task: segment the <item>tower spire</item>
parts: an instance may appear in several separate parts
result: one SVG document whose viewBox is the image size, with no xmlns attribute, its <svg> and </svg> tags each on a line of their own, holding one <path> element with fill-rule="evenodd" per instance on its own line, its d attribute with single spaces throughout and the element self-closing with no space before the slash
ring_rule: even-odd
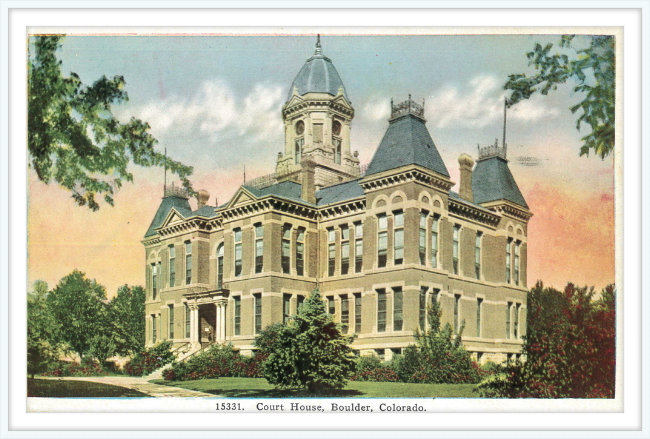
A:
<svg viewBox="0 0 650 439">
<path fill-rule="evenodd" d="M 320 39 L 320 34 L 317 34 L 317 39 L 316 46 L 315 55 L 321 55 L 322 53 Z"/>
</svg>

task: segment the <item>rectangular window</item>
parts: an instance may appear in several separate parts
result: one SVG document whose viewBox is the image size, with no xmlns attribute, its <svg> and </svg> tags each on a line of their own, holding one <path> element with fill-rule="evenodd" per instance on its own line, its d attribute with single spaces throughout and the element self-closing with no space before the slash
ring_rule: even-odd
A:
<svg viewBox="0 0 650 439">
<path fill-rule="evenodd" d="M 291 225 L 286 223 L 283 227 L 282 244 L 282 270 L 284 274 L 291 274 L 290 267 L 291 263 L 290 259 L 291 247 L 290 242 L 291 244 Z"/>
<path fill-rule="evenodd" d="M 263 269 L 263 238 L 264 232 L 262 224 L 257 224 L 253 227 L 255 227 L 255 273 L 262 273 Z"/>
<path fill-rule="evenodd" d="M 323 124 L 314 124 L 313 127 L 313 139 L 314 143 L 322 143 L 323 141 Z"/>
<path fill-rule="evenodd" d="M 510 237 L 507 241 L 506 250 L 506 283 L 510 283 L 511 281 L 511 252 L 512 240 Z"/>
<path fill-rule="evenodd" d="M 461 295 L 455 295 L 454 298 L 454 334 L 458 334 L 459 324 L 459 306 Z"/>
<path fill-rule="evenodd" d="M 305 242 L 304 244 L 305 238 L 305 228 L 301 227 L 297 230 L 296 245 L 296 274 L 299 276 L 304 276 L 304 254 Z"/>
<path fill-rule="evenodd" d="M 520 245 L 520 241 L 515 242 L 514 267 L 514 279 L 515 285 L 519 285 L 519 261 Z"/>
<path fill-rule="evenodd" d="M 393 331 L 402 331 L 403 327 L 403 295 L 401 287 L 394 287 L 393 290 Z"/>
<path fill-rule="evenodd" d="M 343 295 L 341 298 L 341 315 L 342 333 L 347 334 L 349 326 L 349 301 L 347 295 Z"/>
<path fill-rule="evenodd" d="M 426 324 L 426 315 L 427 311 L 426 306 L 426 298 L 428 287 L 421 286 L 419 297 L 419 326 L 420 330 L 424 331 Z"/>
<path fill-rule="evenodd" d="M 378 289 L 377 292 L 377 332 L 386 332 L 386 293 L 385 289 Z"/>
<path fill-rule="evenodd" d="M 510 339 L 511 337 L 511 328 L 510 330 L 511 322 L 511 314 L 512 302 L 508 302 L 507 304 L 506 323 L 506 339 Z"/>
<path fill-rule="evenodd" d="M 335 259 L 336 255 L 335 240 L 335 232 L 333 228 L 328 230 L 328 273 L 329 277 L 334 276 L 336 263 Z"/>
<path fill-rule="evenodd" d="M 224 255 L 224 246 L 222 243 L 217 250 L 217 289 L 221 291 L 223 287 Z"/>
<path fill-rule="evenodd" d="M 359 222 L 355 224 L 355 272 L 359 274 L 362 270 L 363 254 L 362 227 L 361 222 Z"/>
<path fill-rule="evenodd" d="M 190 309 L 187 303 L 184 303 L 185 317 L 185 338 L 190 338 L 191 334 L 191 324 Z"/>
<path fill-rule="evenodd" d="M 296 164 L 300 164 L 301 157 L 304 143 L 304 138 L 300 138 L 295 141 L 295 146 L 294 163 Z"/>
<path fill-rule="evenodd" d="M 169 331 L 169 339 L 174 339 L 174 305 L 169 305 L 168 308 Z"/>
<path fill-rule="evenodd" d="M 341 275 L 345 275 L 348 274 L 349 268 L 349 230 L 348 226 L 341 226 Z"/>
<path fill-rule="evenodd" d="M 236 277 L 242 276 L 242 232 L 240 228 L 236 228 L 234 231 L 234 236 L 235 258 L 235 262 L 234 260 L 235 268 L 234 273 Z"/>
<path fill-rule="evenodd" d="M 186 281 L 186 285 L 192 284 L 192 245 L 190 241 L 185 241 L 185 259 Z"/>
<path fill-rule="evenodd" d="M 291 316 L 290 309 L 291 294 L 283 294 L 283 323 L 286 324 L 289 322 L 290 314 Z"/>
<path fill-rule="evenodd" d="M 361 293 L 355 293 L 354 295 L 355 317 L 355 333 L 360 333 L 361 331 L 362 308 L 361 297 Z"/>
<path fill-rule="evenodd" d="M 254 294 L 254 313 L 255 311 L 254 318 L 255 334 L 261 333 L 262 329 L 262 298 L 261 293 L 256 293 L 258 294 Z"/>
<path fill-rule="evenodd" d="M 427 212 L 420 212 L 419 236 L 419 257 L 421 265 L 426 265 L 426 244 L 427 240 L 426 227 L 426 223 L 428 215 Z"/>
<path fill-rule="evenodd" d="M 328 313 L 331 315 L 335 315 L 335 305 L 334 298 L 331 296 L 327 298 L 328 302 Z"/>
<path fill-rule="evenodd" d="M 158 268 L 156 263 L 151 264 L 152 282 L 152 299 L 156 301 L 157 293 L 157 280 Z"/>
<path fill-rule="evenodd" d="M 306 297 L 302 295 L 298 295 L 297 298 L 297 313 L 299 313 L 302 309 L 304 305 L 305 298 Z"/>
<path fill-rule="evenodd" d="M 170 288 L 174 287 L 175 285 L 175 246 L 171 245 L 169 247 L 169 282 Z"/>
<path fill-rule="evenodd" d="M 241 296 L 233 296 L 234 304 L 234 335 L 241 335 Z"/>
<path fill-rule="evenodd" d="M 520 305 L 521 304 L 517 303 L 514 308 L 514 314 L 515 312 L 514 319 L 514 337 L 515 339 L 519 339 L 520 335 L 519 330 L 519 315 Z"/>
<path fill-rule="evenodd" d="M 402 211 L 394 212 L 394 264 L 399 265 L 403 263 L 404 255 L 404 217 Z"/>
<path fill-rule="evenodd" d="M 431 239 L 431 265 L 433 268 L 437 268 L 438 264 L 437 265 L 438 257 L 438 225 L 439 221 L 437 216 L 434 216 L 432 220 Z"/>
<path fill-rule="evenodd" d="M 477 232 L 476 234 L 475 247 L 475 274 L 477 279 L 481 279 L 481 250 L 482 232 Z"/>
<path fill-rule="evenodd" d="M 439 296 L 440 290 L 438 289 L 433 289 L 432 292 L 431 300 L 432 304 L 438 304 L 440 307 L 441 305 L 439 301 Z"/>
<path fill-rule="evenodd" d="M 340 139 L 332 138 L 332 143 L 334 147 L 335 153 L 335 163 L 337 164 L 341 164 L 341 141 Z"/>
<path fill-rule="evenodd" d="M 453 273 L 457 275 L 459 272 L 459 239 L 460 225 L 454 225 L 453 230 L 453 245 L 452 249 L 453 265 Z"/>
<path fill-rule="evenodd" d="M 381 268 L 386 267 L 387 259 L 387 248 L 388 244 L 387 225 L 387 218 L 385 214 L 380 214 L 378 217 L 378 267 Z"/>
<path fill-rule="evenodd" d="M 477 298 L 477 303 L 476 324 L 476 335 L 477 337 L 481 337 L 481 315 L 483 299 L 481 298 Z"/>
<path fill-rule="evenodd" d="M 157 337 L 157 328 L 156 315 L 152 315 L 152 343 L 156 343 Z"/>
</svg>

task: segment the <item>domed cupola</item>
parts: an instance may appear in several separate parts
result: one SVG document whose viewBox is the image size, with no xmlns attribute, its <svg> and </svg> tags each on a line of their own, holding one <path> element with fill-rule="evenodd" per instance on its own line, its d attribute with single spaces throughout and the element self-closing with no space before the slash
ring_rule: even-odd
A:
<svg viewBox="0 0 650 439">
<path fill-rule="evenodd" d="M 344 96 L 348 99 L 344 86 L 340 77 L 331 60 L 322 54 L 320 42 L 320 36 L 318 36 L 315 53 L 305 63 L 294 80 L 290 88 L 286 100 L 289 101 L 294 93 L 295 88 L 299 97 L 309 93 L 327 93 L 335 97 L 342 87 Z"/>
<path fill-rule="evenodd" d="M 293 81 L 286 103 L 281 107 L 285 133 L 285 144 L 284 153 L 280 152 L 276 166 L 276 175 L 290 176 L 302 169 L 302 159 L 310 158 L 315 167 L 315 185 L 317 189 L 325 186 L 332 182 L 359 175 L 359 165 L 358 152 L 352 152 L 350 146 L 350 134 L 351 122 L 354 116 L 354 109 L 349 101 L 341 79 L 331 60 L 322 54 L 320 36 L 318 36 L 315 54 L 308 59 Z"/>
</svg>

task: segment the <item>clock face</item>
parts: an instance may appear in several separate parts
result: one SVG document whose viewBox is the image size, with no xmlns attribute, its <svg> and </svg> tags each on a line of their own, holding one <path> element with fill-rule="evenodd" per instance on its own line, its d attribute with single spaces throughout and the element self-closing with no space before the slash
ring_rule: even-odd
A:
<svg viewBox="0 0 650 439">
<path fill-rule="evenodd" d="M 341 132 L 341 123 L 337 121 L 334 121 L 332 125 L 332 130 L 333 134 L 338 136 Z"/>
<path fill-rule="evenodd" d="M 302 121 L 298 121 L 295 126 L 295 131 L 297 135 L 302 135 L 304 132 L 304 127 L 305 129 L 304 122 Z"/>
</svg>

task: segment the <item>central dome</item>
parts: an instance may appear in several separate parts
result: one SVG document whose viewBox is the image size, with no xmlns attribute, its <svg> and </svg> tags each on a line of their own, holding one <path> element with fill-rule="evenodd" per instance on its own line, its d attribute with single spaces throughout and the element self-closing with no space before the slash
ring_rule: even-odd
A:
<svg viewBox="0 0 650 439">
<path fill-rule="evenodd" d="M 335 96 L 338 92 L 339 88 L 343 87 L 344 96 L 349 100 L 341 79 L 330 59 L 321 54 L 320 38 L 318 38 L 316 45 L 316 51 L 314 55 L 308 59 L 297 75 L 292 84 L 287 97 L 288 102 L 291 98 L 296 87 L 300 96 L 313 92 L 318 93 L 327 93 Z"/>
</svg>

